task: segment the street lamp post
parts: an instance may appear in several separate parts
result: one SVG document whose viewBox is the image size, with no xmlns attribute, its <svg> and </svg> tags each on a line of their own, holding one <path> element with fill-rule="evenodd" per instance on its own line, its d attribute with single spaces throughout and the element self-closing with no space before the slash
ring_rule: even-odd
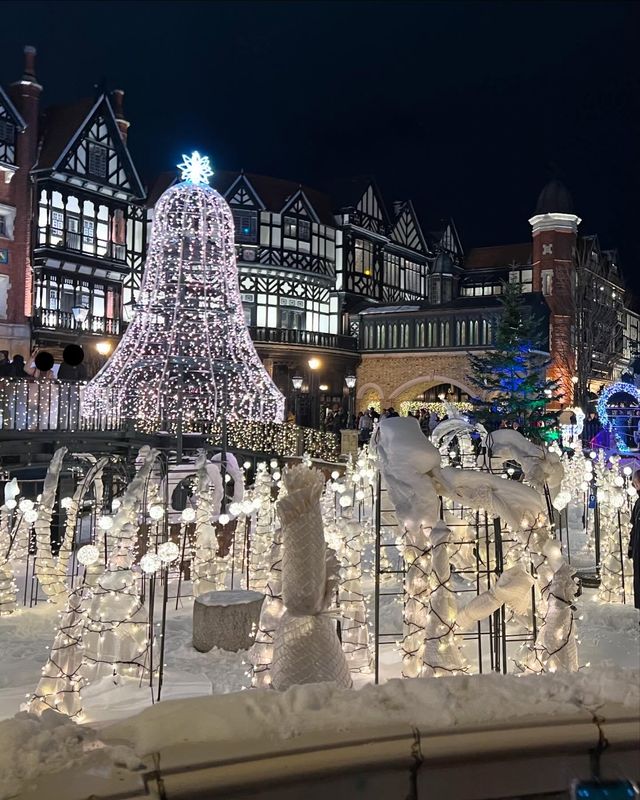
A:
<svg viewBox="0 0 640 800">
<path fill-rule="evenodd" d="M 319 427 L 319 421 L 317 387 L 317 371 L 321 367 L 322 363 L 319 358 L 313 357 L 307 361 L 310 371 L 310 384 L 309 389 L 311 412 L 311 427 L 315 428 Z"/>
<path fill-rule="evenodd" d="M 294 413 L 296 425 L 300 425 L 299 414 L 299 393 L 302 387 L 303 381 L 303 377 L 297 374 L 292 377 L 292 383 L 294 391 Z"/>
<path fill-rule="evenodd" d="M 349 415 L 347 427 L 351 428 L 355 426 L 355 397 L 356 375 L 350 374 L 345 377 L 345 383 L 349 391 L 349 398 L 348 413 Z"/>
</svg>

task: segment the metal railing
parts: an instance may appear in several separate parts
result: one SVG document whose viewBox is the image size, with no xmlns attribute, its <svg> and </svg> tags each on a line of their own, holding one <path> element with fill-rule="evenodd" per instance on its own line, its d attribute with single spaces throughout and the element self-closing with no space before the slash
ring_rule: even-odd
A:
<svg viewBox="0 0 640 800">
<path fill-rule="evenodd" d="M 47 380 L 0 378 L 0 437 L 2 431 L 31 432 L 121 431 L 145 433 L 152 435 L 160 430 L 175 435 L 178 420 L 165 421 L 157 427 L 149 420 L 124 419 L 117 411 L 109 412 L 99 411 L 89 414 L 81 408 L 85 383 Z M 335 434 L 289 424 L 269 423 L 244 420 L 227 425 L 227 446 L 234 450 L 286 457 L 295 457 L 308 453 L 311 457 L 329 461 L 337 459 L 339 452 L 339 441 Z M 207 421 L 190 420 L 183 432 L 199 433 L 215 446 L 221 443 L 222 428 Z"/>
<path fill-rule="evenodd" d="M 357 347 L 357 341 L 355 337 L 319 332 L 304 330 L 250 326 L 249 329 L 252 340 L 257 343 L 267 343 L 297 345 L 313 348 L 325 348 L 355 351 Z"/>
<path fill-rule="evenodd" d="M 52 309 L 35 308 L 33 315 L 33 325 L 35 329 L 46 328 L 69 331 L 86 332 L 107 335 L 120 335 L 123 322 L 119 319 L 97 316 L 89 313 L 83 323 L 76 321 L 72 312 Z"/>
<path fill-rule="evenodd" d="M 38 247 L 46 247 L 77 252 L 81 252 L 94 257 L 105 258 L 122 263 L 126 262 L 126 245 L 113 242 L 109 239 L 105 239 L 95 236 L 84 236 L 79 232 L 67 231 L 49 226 L 41 226 L 38 230 Z"/>
</svg>

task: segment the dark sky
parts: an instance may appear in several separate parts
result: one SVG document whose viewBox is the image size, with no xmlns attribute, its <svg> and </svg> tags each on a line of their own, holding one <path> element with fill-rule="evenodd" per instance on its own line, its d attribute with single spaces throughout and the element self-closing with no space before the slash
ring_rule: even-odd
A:
<svg viewBox="0 0 640 800">
<path fill-rule="evenodd" d="M 1 81 L 5 86 L 20 75 L 22 46 L 28 42 L 38 48 L 38 74 L 48 103 L 71 101 L 92 93 L 94 84 L 105 76 L 108 87 L 126 89 L 125 107 L 131 123 L 130 148 L 144 178 L 171 167 L 192 147 L 207 152 L 219 169 L 240 169 L 294 179 L 322 189 L 330 179 L 361 174 L 375 174 L 388 200 L 412 198 L 427 230 L 445 216 L 453 215 L 465 247 L 528 240 L 530 216 L 540 189 L 551 175 L 550 164 L 571 190 L 584 233 L 599 233 L 603 247 L 619 246 L 626 278 L 640 291 L 640 248 L 638 242 L 640 56 L 637 49 L 640 5 L 629 2 L 333 2 L 3 2 Z"/>
</svg>

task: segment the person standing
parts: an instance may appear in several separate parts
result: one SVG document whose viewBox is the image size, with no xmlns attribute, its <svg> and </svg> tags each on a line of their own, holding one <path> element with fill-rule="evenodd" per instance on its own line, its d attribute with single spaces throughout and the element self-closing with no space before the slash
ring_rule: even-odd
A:
<svg viewBox="0 0 640 800">
<path fill-rule="evenodd" d="M 0 377 L 9 377 L 11 369 L 11 363 L 9 359 L 9 352 L 6 350 L 0 350 Z"/>
<path fill-rule="evenodd" d="M 632 511 L 631 518 L 632 525 L 630 535 L 628 551 L 628 557 L 632 560 L 633 572 L 634 607 L 640 610 L 640 470 L 636 470 L 633 474 L 632 479 L 633 486 L 639 494 L 636 500 Z"/>
<path fill-rule="evenodd" d="M 360 417 L 358 425 L 358 437 L 360 444 L 365 444 L 369 442 L 373 427 L 373 420 L 368 410 Z"/>
</svg>

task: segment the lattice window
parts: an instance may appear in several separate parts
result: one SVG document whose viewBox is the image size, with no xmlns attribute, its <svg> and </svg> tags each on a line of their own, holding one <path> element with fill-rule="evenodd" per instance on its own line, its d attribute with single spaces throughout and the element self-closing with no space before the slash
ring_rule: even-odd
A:
<svg viewBox="0 0 640 800">
<path fill-rule="evenodd" d="M 13 145 L 15 141 L 15 125 L 9 119 L 0 119 L 0 142 L 11 145 Z"/>
<path fill-rule="evenodd" d="M 96 177 L 105 178 L 107 173 L 107 165 L 108 153 L 107 148 L 96 144 L 89 144 L 88 151 L 88 173 Z"/>
<path fill-rule="evenodd" d="M 235 228 L 235 237 L 238 242 L 257 242 L 257 213 L 253 211 L 241 211 L 235 210 L 233 213 Z"/>
</svg>

